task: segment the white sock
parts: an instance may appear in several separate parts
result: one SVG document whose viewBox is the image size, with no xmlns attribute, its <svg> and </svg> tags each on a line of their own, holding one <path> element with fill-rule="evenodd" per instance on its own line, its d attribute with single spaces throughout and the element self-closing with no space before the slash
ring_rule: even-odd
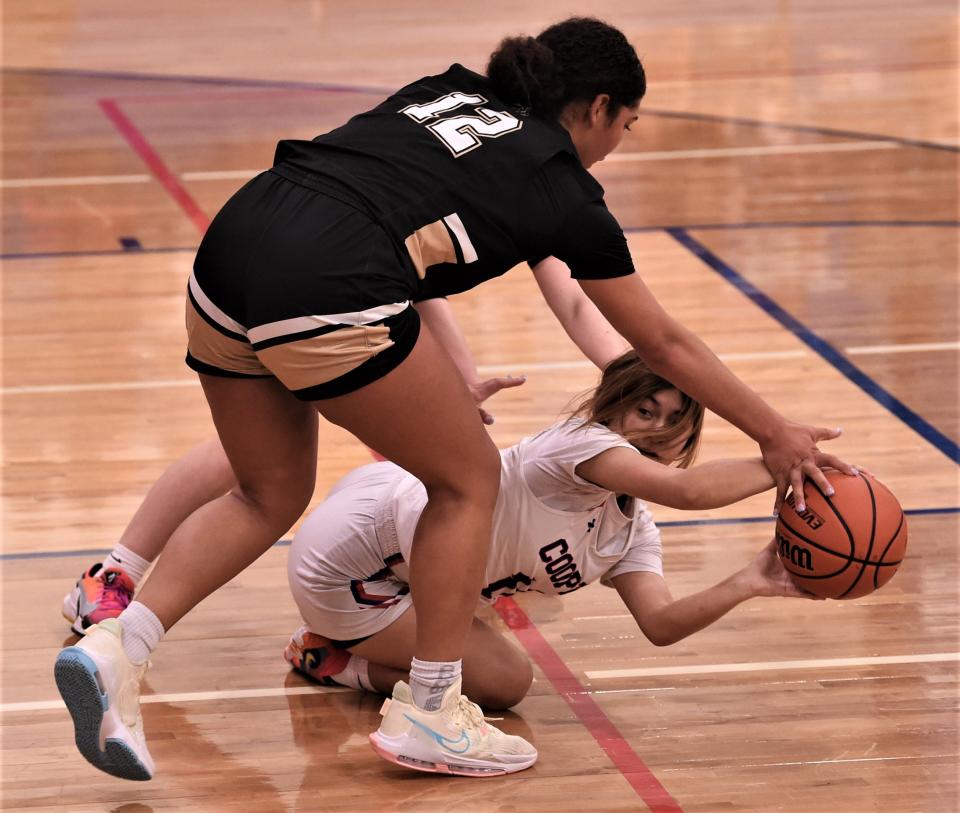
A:
<svg viewBox="0 0 960 813">
<path fill-rule="evenodd" d="M 128 574 L 135 584 L 139 583 L 152 562 L 145 559 L 121 544 L 117 544 L 111 552 L 103 561 L 103 568 L 121 568 Z"/>
<path fill-rule="evenodd" d="M 350 688 L 374 692 L 375 690 L 370 681 L 369 674 L 369 661 L 357 655 L 351 655 L 346 667 L 340 672 L 329 677 L 337 683 Z"/>
<path fill-rule="evenodd" d="M 133 601 L 120 615 L 118 619 L 122 628 L 122 646 L 128 658 L 135 664 L 139 664 L 146 660 L 157 647 L 165 632 L 163 625 L 149 607 L 137 601 Z"/>
<path fill-rule="evenodd" d="M 432 662 L 422 661 L 414 657 L 411 664 L 409 684 L 411 688 L 415 705 L 426 711 L 435 711 L 440 708 L 444 692 L 451 685 L 461 676 L 462 668 L 462 660 L 451 662 Z"/>
</svg>

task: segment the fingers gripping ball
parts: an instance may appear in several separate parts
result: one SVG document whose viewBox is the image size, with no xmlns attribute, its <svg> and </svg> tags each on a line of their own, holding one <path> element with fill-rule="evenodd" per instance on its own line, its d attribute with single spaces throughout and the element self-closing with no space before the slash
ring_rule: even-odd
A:
<svg viewBox="0 0 960 813">
<path fill-rule="evenodd" d="M 907 525 L 903 511 L 895 496 L 881 483 L 869 475 L 848 476 L 837 472 L 828 472 L 827 478 L 836 491 L 832 497 L 826 497 L 814 482 L 804 481 L 805 512 L 798 514 L 795 509 L 795 495 L 790 493 L 777 519 L 776 538 L 780 560 L 799 586 L 820 597 L 839 599 L 853 599 L 867 595 L 888 582 L 896 572 L 904 556 L 907 542 Z"/>
</svg>

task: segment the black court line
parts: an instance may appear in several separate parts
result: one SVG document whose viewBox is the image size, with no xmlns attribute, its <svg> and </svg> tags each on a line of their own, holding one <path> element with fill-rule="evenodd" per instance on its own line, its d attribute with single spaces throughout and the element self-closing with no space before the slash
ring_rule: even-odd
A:
<svg viewBox="0 0 960 813">
<path fill-rule="evenodd" d="M 830 220 L 826 221 L 793 221 L 728 223 L 684 224 L 629 227 L 622 229 L 626 233 L 647 233 L 676 230 L 700 231 L 811 228 L 905 228 L 909 227 L 932 228 L 960 228 L 960 220 L 911 221 L 907 220 L 880 220 L 858 221 Z M 62 251 L 18 252 L 0 254 L 0 260 L 13 260 L 70 257 L 101 256 L 160 253 L 195 252 L 198 245 L 175 247 L 141 247 L 134 250 L 121 248 Z"/>
<path fill-rule="evenodd" d="M 960 146 L 931 141 L 820 126 L 773 122 L 765 120 L 742 117 L 699 113 L 646 109 L 641 106 L 639 114 L 648 116 L 737 125 L 762 129 L 781 130 L 792 132 L 817 134 L 833 137 L 858 140 L 877 140 L 914 147 L 956 153 L 960 152 Z"/>
<path fill-rule="evenodd" d="M 105 557 L 111 549 L 76 549 L 63 551 L 46 551 L 0 554 L 0 561 L 11 561 L 81 557 Z M 722 518 L 663 521 L 656 523 L 659 528 L 678 527 L 711 526 L 738 525 L 766 523 L 774 523 L 773 516 L 763 517 Z M 960 514 L 960 507 L 944 507 L 940 508 L 908 509 L 903 512 L 908 516 L 939 516 Z M 273 547 L 285 547 L 291 545 L 292 539 L 282 539 L 275 543 Z"/>
<path fill-rule="evenodd" d="M 687 230 L 733 230 L 738 229 L 811 227 L 838 228 L 886 226 L 891 227 L 958 227 L 959 221 L 810 221 L 797 223 L 787 222 L 764 224 L 751 223 L 733 224 L 708 224 L 684 226 L 625 228 L 624 232 L 635 233 L 665 231 L 746 295 L 849 379 L 953 460 L 960 463 L 960 447 L 859 369 L 835 348 L 804 325 L 691 236 Z M 105 256 L 136 253 L 170 253 L 195 251 L 195 247 L 171 247 L 167 248 L 140 248 L 133 252 L 128 249 L 58 252 L 0 254 L 0 259 L 29 259 L 51 257 Z"/>
<path fill-rule="evenodd" d="M 686 231 L 674 228 L 666 230 L 676 241 L 710 267 L 852 382 L 948 457 L 955 462 L 960 463 L 960 448 L 956 442 L 949 438 L 894 396 L 861 370 L 829 343 L 801 322 Z"/>
<path fill-rule="evenodd" d="M 18 68 L 4 68 L 0 73 L 18 75 L 36 75 L 107 79 L 111 80 L 193 84 L 200 85 L 288 89 L 301 89 L 307 91 L 349 92 L 364 94 L 388 95 L 395 92 L 397 88 L 332 83 L 270 80 L 188 75 L 162 75 L 147 73 L 22 67 Z M 823 135 L 830 137 L 859 140 L 878 140 L 912 147 L 956 153 L 960 152 L 960 147 L 949 144 L 860 131 L 800 124 L 775 122 L 752 118 L 645 108 L 641 106 L 640 113 L 645 116 L 669 119 L 673 118 L 722 124 L 735 124 L 754 128 Z"/>
</svg>

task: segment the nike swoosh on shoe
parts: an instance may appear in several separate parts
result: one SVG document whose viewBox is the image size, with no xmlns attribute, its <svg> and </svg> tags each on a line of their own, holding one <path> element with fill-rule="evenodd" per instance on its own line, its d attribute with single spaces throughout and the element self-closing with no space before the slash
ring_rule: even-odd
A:
<svg viewBox="0 0 960 813">
<path fill-rule="evenodd" d="M 404 713 L 405 718 L 419 728 L 431 736 L 439 745 L 452 753 L 458 754 L 462 754 L 469 750 L 471 744 L 470 739 L 466 732 L 462 730 L 458 739 L 452 740 L 435 731 L 428 726 Z M 454 748 L 453 745 L 458 745 L 465 741 L 465 746 L 461 749 Z"/>
</svg>

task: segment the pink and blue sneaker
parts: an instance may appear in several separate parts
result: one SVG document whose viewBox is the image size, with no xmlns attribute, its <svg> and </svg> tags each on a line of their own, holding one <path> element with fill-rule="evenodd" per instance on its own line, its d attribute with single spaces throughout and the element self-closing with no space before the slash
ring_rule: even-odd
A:
<svg viewBox="0 0 960 813">
<path fill-rule="evenodd" d="M 72 630 L 79 635 L 84 635 L 87 628 L 104 620 L 117 617 L 131 602 L 135 589 L 133 581 L 125 571 L 119 568 L 104 568 L 102 563 L 97 563 L 88 569 L 78 580 L 73 589 L 64 599 L 62 612 L 64 617 L 71 625 Z"/>
</svg>

